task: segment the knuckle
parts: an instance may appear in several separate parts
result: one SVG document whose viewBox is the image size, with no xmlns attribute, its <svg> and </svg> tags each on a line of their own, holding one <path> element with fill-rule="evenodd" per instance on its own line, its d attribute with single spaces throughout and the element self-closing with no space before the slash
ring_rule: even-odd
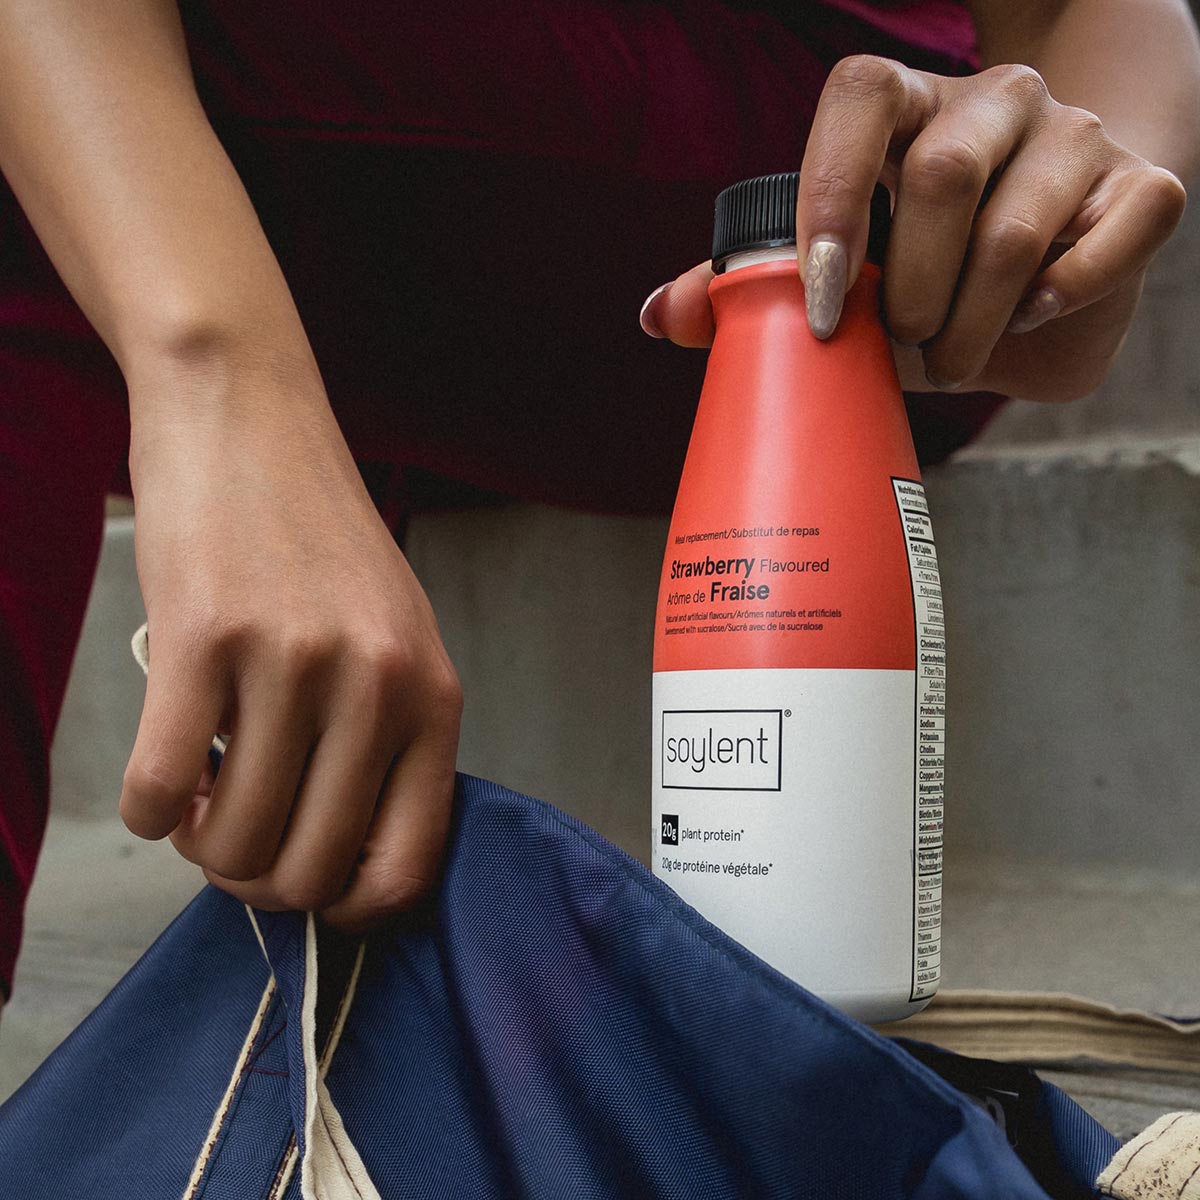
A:
<svg viewBox="0 0 1200 1200">
<path fill-rule="evenodd" d="M 982 192 L 988 177 L 988 167 L 977 148 L 965 141 L 944 139 L 923 147 L 915 148 L 905 159 L 902 171 L 902 187 L 906 184 L 924 194 L 940 198 L 976 196 Z"/>
<path fill-rule="evenodd" d="M 249 616 L 220 614 L 213 610 L 207 610 L 197 618 L 195 627 L 196 653 L 212 662 L 226 662 L 240 655 L 254 640 L 256 632 L 255 624 Z"/>
<path fill-rule="evenodd" d="M 369 873 L 360 873 L 348 891 L 322 913 L 329 923 L 349 932 L 362 932 L 381 925 L 417 904 L 431 891 L 436 870 L 428 877 L 404 869 L 404 863 L 378 864 Z"/>
<path fill-rule="evenodd" d="M 868 54 L 857 54 L 841 59 L 831 70 L 826 86 L 834 91 L 844 93 L 852 100 L 869 100 L 882 98 L 894 103 L 902 99 L 903 87 L 899 65 L 892 60 Z"/>
<path fill-rule="evenodd" d="M 1073 141 L 1092 141 L 1107 140 L 1107 134 L 1102 121 L 1097 115 L 1089 110 L 1072 106 L 1063 106 L 1061 117 Z"/>
<path fill-rule="evenodd" d="M 412 907 L 430 890 L 431 881 L 415 875 L 399 872 L 392 874 L 385 874 L 376 878 L 362 899 L 360 910 L 365 921 L 377 923 Z"/>
<path fill-rule="evenodd" d="M 123 778 L 123 813 L 127 808 L 134 816 L 142 815 L 152 818 L 167 813 L 194 793 L 192 785 L 173 778 L 172 768 L 153 757 L 143 757 L 134 756 L 128 761 Z"/>
<path fill-rule="evenodd" d="M 389 633 L 365 639 L 356 652 L 355 656 L 362 670 L 373 680 L 390 692 L 407 681 L 411 676 L 414 666 L 414 649 L 407 640 Z"/>
<path fill-rule="evenodd" d="M 840 200 L 854 190 L 854 184 L 848 175 L 834 164 L 824 164 L 813 171 L 811 176 L 806 182 L 806 191 L 812 200 L 821 203 Z"/>
<path fill-rule="evenodd" d="M 1033 221 L 1018 214 L 1007 214 L 990 222 L 983 234 L 984 253 L 992 265 L 1001 273 L 1034 271 L 1041 262 L 1049 242 Z"/>
<path fill-rule="evenodd" d="M 1023 64 L 1004 64 L 989 69 L 984 73 L 1002 94 L 1019 103 L 1041 106 L 1049 100 L 1049 93 L 1041 74 L 1030 66 Z"/>
<path fill-rule="evenodd" d="M 250 847 L 219 846 L 202 848 L 196 854 L 196 861 L 218 876 L 237 882 L 246 882 L 259 878 L 270 868 L 273 855 Z"/>
<path fill-rule="evenodd" d="M 944 380 L 960 384 L 973 376 L 977 369 L 962 348 L 952 345 L 942 343 L 925 353 L 924 362 L 927 375 L 931 380 Z"/>
<path fill-rule="evenodd" d="M 274 650 L 278 657 L 285 677 L 300 685 L 309 680 L 326 666 L 336 655 L 336 641 L 318 628 L 297 625 L 284 628 L 277 636 L 274 643 Z"/>
<path fill-rule="evenodd" d="M 416 655 L 413 646 L 402 638 L 387 638 L 376 643 L 372 652 L 372 660 L 376 674 L 384 681 L 394 688 L 405 684 L 410 680 L 416 666 Z"/>
<path fill-rule="evenodd" d="M 935 336 L 941 327 L 941 320 L 919 312 L 908 304 L 897 307 L 896 312 L 887 311 L 887 324 L 891 336 L 903 344 L 912 346 L 920 344 Z"/>
<path fill-rule="evenodd" d="M 273 889 L 280 904 L 291 910 L 309 912 L 316 912 L 331 905 L 339 896 L 341 889 L 336 883 L 314 877 L 288 878 L 278 881 Z"/>
<path fill-rule="evenodd" d="M 902 283 L 897 279 L 885 277 L 883 313 L 887 329 L 891 337 L 905 346 L 912 347 L 923 345 L 935 337 L 945 323 L 948 299 L 925 281 L 909 279 Z"/>
<path fill-rule="evenodd" d="M 1148 169 L 1144 186 L 1144 204 L 1160 227 L 1173 229 L 1182 217 L 1187 203 L 1187 194 L 1183 184 L 1174 174 L 1163 168 L 1153 167 Z"/>
<path fill-rule="evenodd" d="M 436 670 L 431 683 L 431 702 L 435 712 L 448 722 L 457 724 L 461 718 L 464 701 L 463 689 L 456 671 L 448 660 L 443 659 Z"/>
<path fill-rule="evenodd" d="M 389 709 L 402 699 L 411 676 L 413 661 L 412 651 L 403 640 L 386 635 L 360 637 L 347 651 L 346 658 L 354 689 L 369 712 L 378 713 Z"/>
<path fill-rule="evenodd" d="M 413 652 L 401 642 L 383 641 L 375 644 L 364 652 L 361 671 L 365 683 L 369 706 L 378 714 L 403 705 L 404 696 L 408 695 L 413 678 Z"/>
<path fill-rule="evenodd" d="M 1080 279 L 1086 280 L 1088 291 L 1096 296 L 1107 295 L 1122 284 L 1132 270 L 1127 271 L 1104 256 L 1093 253 L 1086 243 L 1080 242 L 1074 250 L 1076 272 Z"/>
</svg>

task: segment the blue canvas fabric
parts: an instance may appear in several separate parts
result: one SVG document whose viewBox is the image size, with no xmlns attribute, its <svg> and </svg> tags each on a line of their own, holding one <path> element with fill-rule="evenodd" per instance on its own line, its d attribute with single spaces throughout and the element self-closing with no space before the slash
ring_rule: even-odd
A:
<svg viewBox="0 0 1200 1200">
<path fill-rule="evenodd" d="M 45 1200 L 104 1197 L 296 1200 L 303 1195 L 435 1198 L 790 1197 L 817 1200 L 1029 1200 L 1096 1195 L 1091 1185 L 1118 1143 L 1067 1097 L 1022 1068 L 977 1062 L 917 1044 L 891 1042 L 828 1007 L 722 934 L 635 861 L 563 812 L 485 781 L 461 776 L 448 859 L 438 894 L 363 950 L 315 935 L 302 914 L 254 914 L 216 889 L 203 891 L 97 1010 L 0 1111 L 0 1197 Z M 284 1170 L 293 1144 L 301 1161 L 316 1135 L 359 1155 L 370 1184 L 333 1186 L 313 1169 Z M 313 1100 L 321 1057 L 336 1042 L 323 1074 L 329 1108 Z"/>
</svg>

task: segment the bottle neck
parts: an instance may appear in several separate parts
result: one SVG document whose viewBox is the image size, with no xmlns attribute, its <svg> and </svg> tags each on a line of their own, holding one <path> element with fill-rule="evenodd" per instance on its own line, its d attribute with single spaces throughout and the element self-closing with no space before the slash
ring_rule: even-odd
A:
<svg viewBox="0 0 1200 1200">
<path fill-rule="evenodd" d="M 783 245 L 740 252 L 730 255 L 725 261 L 722 274 L 728 274 L 735 270 L 768 262 L 788 260 L 796 261 L 797 252 L 795 242 Z"/>
<path fill-rule="evenodd" d="M 723 273 L 715 276 L 709 285 L 708 293 L 712 303 L 717 340 L 757 339 L 761 332 L 788 313 L 785 323 L 792 321 L 807 330 L 803 281 L 794 256 L 794 245 L 747 252 L 730 257 Z M 886 348 L 887 342 L 879 312 L 880 268 L 864 262 L 857 280 L 846 296 L 837 336 L 827 345 L 863 338 L 882 338 Z M 739 333 L 722 336 L 723 332 L 744 323 L 749 323 Z"/>
</svg>

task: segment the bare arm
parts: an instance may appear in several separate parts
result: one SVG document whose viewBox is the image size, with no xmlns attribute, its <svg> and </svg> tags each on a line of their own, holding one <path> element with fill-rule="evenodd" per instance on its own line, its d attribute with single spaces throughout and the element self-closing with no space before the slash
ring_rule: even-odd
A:
<svg viewBox="0 0 1200 1200">
<path fill-rule="evenodd" d="M 1056 101 L 1089 110 L 1099 116 L 1112 139 L 1188 182 L 1200 164 L 1200 41 L 1184 0 L 970 0 L 969 5 L 977 30 L 983 64 L 1024 63 L 1039 71 Z"/>
<path fill-rule="evenodd" d="M 284 281 L 244 189 L 209 124 L 195 92 L 177 9 L 172 0 L 0 0 L 0 165 L 61 275 L 128 375 L 152 358 L 257 336 L 263 345 L 304 358 L 306 341 Z"/>
<path fill-rule="evenodd" d="M 357 928 L 407 905 L 435 876 L 449 820 L 461 697 L 426 598 L 372 505 L 337 426 L 285 281 L 242 186 L 206 119 L 194 89 L 177 9 L 167 0 L 0 0 L 0 165 L 69 288 L 115 355 L 129 384 L 136 553 L 152 648 L 145 706 L 120 798 L 122 815 L 135 834 L 170 838 L 214 882 L 258 907 L 321 910 L 334 922 Z M 206 767 L 209 742 L 218 730 L 232 735 L 215 787 Z"/>
</svg>

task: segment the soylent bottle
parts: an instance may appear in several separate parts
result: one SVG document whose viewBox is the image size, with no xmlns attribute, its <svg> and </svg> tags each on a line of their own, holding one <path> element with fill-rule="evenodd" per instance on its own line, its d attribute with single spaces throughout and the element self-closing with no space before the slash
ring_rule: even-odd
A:
<svg viewBox="0 0 1200 1200">
<path fill-rule="evenodd" d="M 796 259 L 794 214 L 798 175 L 749 179 L 717 197 L 712 297 L 716 333 L 668 537 L 655 626 L 653 701 L 653 860 L 655 872 L 708 918 L 794 980 L 855 1017 L 872 1022 L 900 1019 L 924 1008 L 939 982 L 945 711 L 945 636 L 938 568 L 927 506 L 888 342 L 878 315 L 879 269 L 868 262 L 847 298 L 838 331 L 825 343 L 810 335 Z"/>
</svg>

